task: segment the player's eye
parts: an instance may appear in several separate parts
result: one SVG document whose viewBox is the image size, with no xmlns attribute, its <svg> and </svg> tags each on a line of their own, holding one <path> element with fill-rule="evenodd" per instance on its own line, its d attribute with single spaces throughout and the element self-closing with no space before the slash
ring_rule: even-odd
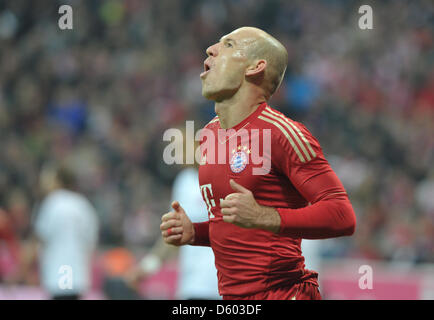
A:
<svg viewBox="0 0 434 320">
<path fill-rule="evenodd" d="M 227 47 L 233 47 L 232 43 L 228 42 L 226 42 L 225 45 Z"/>
</svg>

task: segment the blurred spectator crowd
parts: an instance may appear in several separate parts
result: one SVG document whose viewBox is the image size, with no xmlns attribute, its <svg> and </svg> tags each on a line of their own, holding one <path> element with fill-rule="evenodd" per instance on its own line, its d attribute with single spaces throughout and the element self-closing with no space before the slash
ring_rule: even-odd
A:
<svg viewBox="0 0 434 320">
<path fill-rule="evenodd" d="M 0 238 L 2 234 L 2 221 L 8 220 L 19 242 L 28 239 L 38 204 L 43 196 L 39 182 L 40 172 L 46 165 L 66 161 L 77 172 L 80 189 L 97 208 L 101 224 L 100 245 L 149 247 L 159 235 L 160 215 L 168 211 L 172 181 L 181 167 L 165 165 L 162 158 L 165 143 L 162 138 L 164 130 L 185 125 L 185 120 L 195 120 L 195 130 L 199 129 L 214 116 L 213 104 L 201 97 L 200 75 L 207 47 L 235 28 L 246 25 L 263 28 L 284 43 L 289 53 L 289 64 L 285 80 L 270 104 L 294 119 L 304 123 L 319 140 L 328 159 L 347 189 L 357 214 L 357 229 L 354 237 L 324 242 L 323 255 L 329 257 L 358 257 L 415 263 L 434 262 L 434 106 L 433 1 L 376 1 L 371 3 L 374 16 L 374 30 L 361 30 L 358 26 L 360 1 L 292 1 L 274 0 L 246 1 L 183 0 L 31 1 L 6 0 L 0 2 L 0 206 Z M 70 4 L 73 9 L 73 30 L 60 30 L 57 23 L 60 16 L 57 11 L 61 4 Z"/>
</svg>

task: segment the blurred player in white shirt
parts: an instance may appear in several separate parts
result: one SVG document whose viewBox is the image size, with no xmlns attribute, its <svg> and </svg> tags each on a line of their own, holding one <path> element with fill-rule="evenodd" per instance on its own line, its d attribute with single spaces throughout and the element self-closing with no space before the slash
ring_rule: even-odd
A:
<svg viewBox="0 0 434 320">
<path fill-rule="evenodd" d="M 74 191 L 75 187 L 75 177 L 67 168 L 60 168 L 54 172 L 50 170 L 43 172 L 42 179 L 43 188 L 48 189 L 49 193 L 42 202 L 38 211 L 34 228 L 35 237 L 39 243 L 39 250 L 33 246 L 33 258 L 38 252 L 41 285 L 52 299 L 80 299 L 90 287 L 91 279 L 91 268 L 92 258 L 96 247 L 98 235 L 98 221 L 96 212 L 90 202 L 82 195 Z"/>
<path fill-rule="evenodd" d="M 214 255 L 211 248 L 207 247 L 183 246 L 179 248 L 179 260 L 180 268 L 177 295 L 179 299 L 221 299 L 218 293 L 217 272 L 214 262 Z M 177 199 L 187 211 L 191 221 L 198 222 L 206 221 L 208 218 L 206 207 L 199 190 L 198 179 L 198 171 L 194 168 L 187 168 L 180 172 L 176 178 L 173 188 L 172 199 Z"/>
<path fill-rule="evenodd" d="M 221 299 L 218 290 L 217 272 L 214 261 L 214 255 L 210 247 L 187 246 L 177 247 L 169 246 L 160 238 L 147 255 L 142 259 L 138 267 L 134 268 L 126 277 L 127 282 L 135 286 L 140 279 L 157 271 L 163 262 L 169 258 L 174 252 L 178 252 L 179 271 L 178 278 L 178 284 L 176 294 L 177 299 L 212 299 Z M 174 181 L 172 192 L 172 199 L 176 199 L 188 213 L 190 220 L 194 222 L 202 222 L 208 220 L 208 215 L 206 207 L 201 194 L 198 182 L 198 173 L 197 164 L 188 166 L 179 172 Z"/>
<path fill-rule="evenodd" d="M 322 240 L 318 240 L 302 239 L 301 245 L 301 249 L 304 257 L 305 259 L 305 268 L 310 270 L 314 270 L 318 272 L 321 270 L 321 248 Z M 318 281 L 321 282 L 321 280 L 319 277 Z"/>
</svg>

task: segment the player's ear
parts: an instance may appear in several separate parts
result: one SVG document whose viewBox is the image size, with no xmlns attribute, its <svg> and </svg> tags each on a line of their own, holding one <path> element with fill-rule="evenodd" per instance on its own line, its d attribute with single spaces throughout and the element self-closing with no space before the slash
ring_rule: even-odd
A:
<svg viewBox="0 0 434 320">
<path fill-rule="evenodd" d="M 263 59 L 262 59 L 254 61 L 246 70 L 246 71 L 245 75 L 248 77 L 256 77 L 261 74 L 264 74 L 266 66 L 267 66 L 267 61 Z"/>
</svg>

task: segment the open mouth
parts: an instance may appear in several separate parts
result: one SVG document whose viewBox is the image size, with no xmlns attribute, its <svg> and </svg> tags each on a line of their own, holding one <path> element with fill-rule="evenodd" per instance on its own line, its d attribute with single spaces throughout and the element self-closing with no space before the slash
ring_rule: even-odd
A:
<svg viewBox="0 0 434 320">
<path fill-rule="evenodd" d="M 205 77 L 210 71 L 211 69 L 211 67 L 208 61 L 205 61 L 204 64 L 204 70 L 200 75 L 201 78 Z"/>
</svg>

